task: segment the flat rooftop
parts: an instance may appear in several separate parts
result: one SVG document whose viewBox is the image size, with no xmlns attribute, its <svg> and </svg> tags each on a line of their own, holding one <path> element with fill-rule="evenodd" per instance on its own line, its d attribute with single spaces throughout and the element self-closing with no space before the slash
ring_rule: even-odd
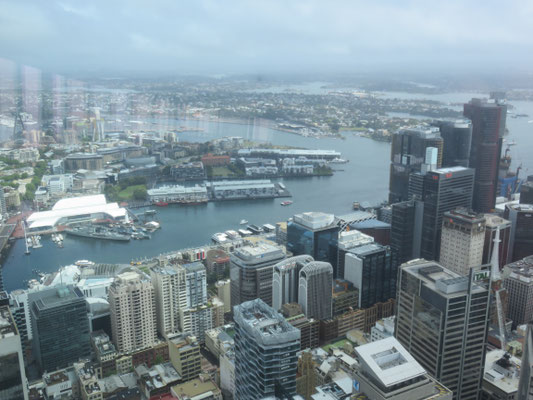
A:
<svg viewBox="0 0 533 400">
<path fill-rule="evenodd" d="M 355 348 L 354 350 L 359 360 L 361 367 L 383 385 L 387 387 L 393 386 L 426 374 L 426 371 L 394 337 L 388 337 L 388 338 L 369 343 Z"/>
<path fill-rule="evenodd" d="M 8 306 L 0 307 L 0 339 L 2 339 L 18 335 L 17 329 L 14 321 Z"/>
<path fill-rule="evenodd" d="M 513 356 L 506 355 L 505 351 L 498 349 L 486 352 L 484 374 L 483 379 L 496 387 L 502 391 L 508 394 L 516 393 L 518 390 L 521 364 L 521 360 Z"/>
</svg>

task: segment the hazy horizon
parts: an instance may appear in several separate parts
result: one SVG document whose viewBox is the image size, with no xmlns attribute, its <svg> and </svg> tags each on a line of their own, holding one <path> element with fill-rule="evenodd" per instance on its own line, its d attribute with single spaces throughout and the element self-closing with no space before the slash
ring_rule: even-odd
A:
<svg viewBox="0 0 533 400">
<path fill-rule="evenodd" d="M 533 50 L 533 2 L 515 0 L 505 3 L 479 0 L 469 2 L 386 1 L 376 4 L 360 1 L 269 1 L 247 2 L 242 0 L 183 2 L 160 0 L 149 2 L 120 0 L 111 2 L 96 0 L 91 2 L 62 0 L 46 2 L 11 0 L 0 0 L 0 57 L 49 72 L 79 74 L 177 74 L 190 75 L 287 73 L 291 74 L 395 72 L 470 72 L 494 73 L 499 71 L 527 73 L 532 71 Z"/>
</svg>

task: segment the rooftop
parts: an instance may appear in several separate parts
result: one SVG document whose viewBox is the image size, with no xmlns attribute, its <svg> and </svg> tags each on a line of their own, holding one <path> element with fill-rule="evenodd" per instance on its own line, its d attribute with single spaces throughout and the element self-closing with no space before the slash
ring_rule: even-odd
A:
<svg viewBox="0 0 533 400">
<path fill-rule="evenodd" d="M 265 243 L 259 243 L 254 246 L 244 246 L 235 250 L 235 251 L 232 255 L 244 261 L 267 261 L 270 259 L 283 258 L 284 256 L 283 250 L 279 247 Z"/>
<path fill-rule="evenodd" d="M 17 329 L 15 323 L 8 306 L 3 306 L 5 307 L 0 307 L 0 340 L 5 338 L 12 337 L 18 335 Z"/>
<path fill-rule="evenodd" d="M 387 387 L 393 386 L 426 374 L 426 371 L 394 337 L 387 338 L 356 347 L 354 350 L 358 358 L 362 368 L 383 385 Z"/>
<path fill-rule="evenodd" d="M 335 225 L 335 216 L 332 214 L 328 214 L 321 212 L 307 212 L 303 213 L 294 215 L 293 220 L 294 222 L 313 230 L 318 230 L 327 228 L 331 227 Z"/>
<path fill-rule="evenodd" d="M 504 268 L 510 272 L 508 277 L 510 278 L 519 280 L 527 284 L 533 283 L 533 255 L 506 265 Z"/>
<path fill-rule="evenodd" d="M 34 307 L 40 310 L 56 307 L 70 303 L 76 300 L 84 300 L 84 297 L 80 290 L 76 287 L 70 286 L 60 286 L 31 293 L 30 298 Z"/>
<path fill-rule="evenodd" d="M 494 350 L 488 351 L 485 358 L 485 370 L 483 379 L 508 394 L 516 393 L 518 389 L 520 373 L 521 360 L 515 357 L 505 353 L 505 351 L 498 349 Z"/>
<path fill-rule="evenodd" d="M 176 395 L 181 399 L 194 399 L 198 396 L 209 393 L 209 392 L 216 393 L 220 391 L 217 385 L 209 379 L 204 375 L 203 375 L 198 378 L 189 381 L 172 387 L 172 392 Z M 198 397 L 199 399 L 204 397 Z"/>
</svg>

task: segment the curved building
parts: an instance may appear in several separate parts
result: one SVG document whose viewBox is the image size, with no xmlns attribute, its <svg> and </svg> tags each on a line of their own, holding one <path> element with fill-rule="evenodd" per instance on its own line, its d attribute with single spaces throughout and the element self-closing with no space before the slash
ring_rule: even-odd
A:
<svg viewBox="0 0 533 400">
<path fill-rule="evenodd" d="M 299 274 L 299 279 L 298 302 L 301 306 L 307 318 L 314 318 L 319 320 L 330 319 L 332 315 L 332 295 L 333 273 L 333 268 L 330 263 L 318 261 L 312 261 L 302 268 Z"/>
<path fill-rule="evenodd" d="M 298 302 L 298 283 L 299 273 L 302 268 L 309 263 L 314 261 L 313 257 L 309 255 L 301 255 L 286 259 L 274 265 L 273 270 L 272 297 L 272 305 L 275 310 L 279 311 L 283 304 Z"/>
</svg>

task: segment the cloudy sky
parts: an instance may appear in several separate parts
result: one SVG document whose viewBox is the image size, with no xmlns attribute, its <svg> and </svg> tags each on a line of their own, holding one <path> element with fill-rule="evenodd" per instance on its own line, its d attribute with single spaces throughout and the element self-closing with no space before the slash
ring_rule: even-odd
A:
<svg viewBox="0 0 533 400">
<path fill-rule="evenodd" d="M 434 68 L 442 71 L 481 68 L 487 71 L 510 68 L 521 71 L 533 70 L 533 0 L 441 0 L 362 0 L 189 0 L 0 0 L 0 57 L 54 72 L 129 71 L 214 74 L 221 73 L 293 72 L 347 72 L 378 69 L 423 69 Z"/>
</svg>

